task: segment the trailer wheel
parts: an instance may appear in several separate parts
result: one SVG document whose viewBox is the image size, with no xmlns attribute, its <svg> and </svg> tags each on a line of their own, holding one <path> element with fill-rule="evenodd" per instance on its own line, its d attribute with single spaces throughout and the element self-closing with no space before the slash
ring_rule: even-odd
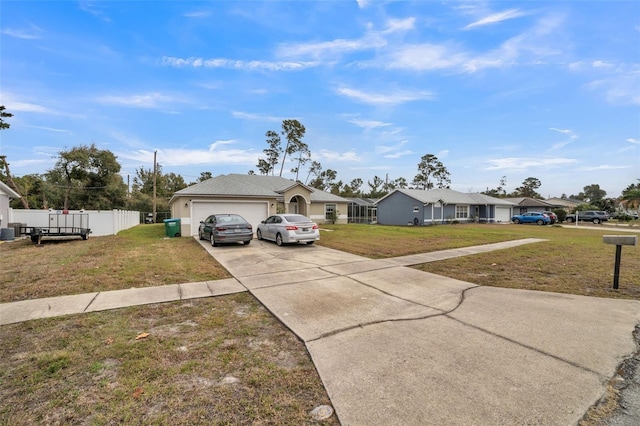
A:
<svg viewBox="0 0 640 426">
<path fill-rule="evenodd" d="M 31 237 L 30 238 L 33 243 L 38 243 L 38 236 L 36 235 L 31 235 Z"/>
</svg>

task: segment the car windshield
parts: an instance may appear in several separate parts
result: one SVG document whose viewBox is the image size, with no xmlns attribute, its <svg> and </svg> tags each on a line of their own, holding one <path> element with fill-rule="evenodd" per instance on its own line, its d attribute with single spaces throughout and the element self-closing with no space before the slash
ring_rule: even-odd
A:
<svg viewBox="0 0 640 426">
<path fill-rule="evenodd" d="M 293 223 L 301 223 L 310 222 L 312 221 L 308 218 L 302 215 L 289 215 L 285 216 L 285 218 L 288 222 Z"/>
<path fill-rule="evenodd" d="M 239 224 L 244 224 L 247 222 L 241 216 L 235 215 L 229 215 L 227 216 L 222 216 L 218 217 L 217 222 L 220 224 L 230 225 Z"/>
</svg>

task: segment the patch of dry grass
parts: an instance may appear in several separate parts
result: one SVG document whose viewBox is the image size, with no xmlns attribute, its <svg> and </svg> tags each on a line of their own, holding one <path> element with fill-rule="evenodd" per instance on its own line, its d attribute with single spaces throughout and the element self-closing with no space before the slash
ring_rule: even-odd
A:
<svg viewBox="0 0 640 426">
<path fill-rule="evenodd" d="M 36 320 L 2 327 L 3 355 L 0 359 L 0 424 L 11 425 L 55 424 L 156 424 L 161 425 L 260 424 L 313 424 L 309 412 L 316 406 L 330 402 L 302 342 L 273 317 L 248 292 L 228 296 L 152 305 L 50 319 Z M 334 415 L 324 425 L 339 424 Z M 136 336 L 145 331 L 149 336 L 136 341 Z"/>
<path fill-rule="evenodd" d="M 337 225 L 327 226 L 332 232 L 322 232 L 320 243 L 325 246 L 349 251 L 372 258 L 383 258 L 527 238 L 541 238 L 549 241 L 525 245 L 509 249 L 416 265 L 417 269 L 481 285 L 546 291 L 605 297 L 640 299 L 640 246 L 625 246 L 622 250 L 622 258 L 618 290 L 612 290 L 615 254 L 615 246 L 602 243 L 602 235 L 616 234 L 616 228 L 602 226 L 591 229 L 567 228 L 557 226 L 466 224 L 423 227 L 396 227 L 369 225 Z"/>
<path fill-rule="evenodd" d="M 192 238 L 164 238 L 164 226 L 160 224 L 150 225 L 140 225 L 114 236 L 94 237 L 87 240 L 45 241 L 39 246 L 26 239 L 0 244 L 0 255 L 3 269 L 0 275 L 0 302 L 6 302 L 91 292 L 221 279 L 230 277 L 229 273 L 220 265 Z"/>
</svg>

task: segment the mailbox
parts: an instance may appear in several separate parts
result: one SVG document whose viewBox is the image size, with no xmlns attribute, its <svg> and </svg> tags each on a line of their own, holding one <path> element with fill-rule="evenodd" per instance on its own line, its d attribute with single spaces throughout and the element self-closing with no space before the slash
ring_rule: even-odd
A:
<svg viewBox="0 0 640 426">
<path fill-rule="evenodd" d="M 609 244 L 616 245 L 616 249 L 614 270 L 614 274 L 613 289 L 618 289 L 619 285 L 620 266 L 622 245 L 626 245 L 637 246 L 637 235 L 603 235 L 603 243 Z"/>
<path fill-rule="evenodd" d="M 636 235 L 603 235 L 603 242 L 607 244 L 620 245 L 630 245 L 634 246 L 637 245 L 637 239 L 638 239 Z"/>
</svg>

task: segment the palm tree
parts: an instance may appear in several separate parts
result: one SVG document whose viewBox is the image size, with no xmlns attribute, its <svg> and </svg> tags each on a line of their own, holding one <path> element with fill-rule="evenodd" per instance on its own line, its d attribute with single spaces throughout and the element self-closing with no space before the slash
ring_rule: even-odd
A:
<svg viewBox="0 0 640 426">
<path fill-rule="evenodd" d="M 621 204 L 627 209 L 633 209 L 640 210 L 640 188 L 635 188 L 629 190 L 623 194 Z"/>
</svg>

